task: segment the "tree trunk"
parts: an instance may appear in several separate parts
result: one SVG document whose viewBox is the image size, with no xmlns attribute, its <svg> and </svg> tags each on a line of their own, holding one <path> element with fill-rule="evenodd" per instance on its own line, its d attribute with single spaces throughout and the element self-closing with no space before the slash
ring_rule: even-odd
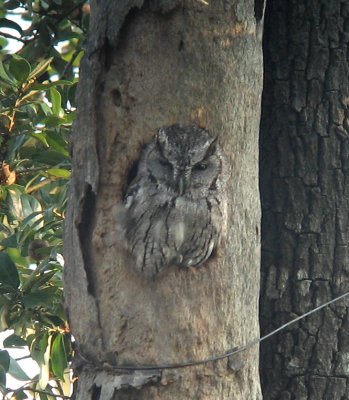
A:
<svg viewBox="0 0 349 400">
<path fill-rule="evenodd" d="M 158 365 L 204 359 L 245 343 L 258 336 L 259 250 L 258 137 L 262 68 L 260 24 L 255 19 L 253 1 L 226 1 L 209 2 L 198 0 L 108 1 L 93 2 L 90 34 L 85 58 L 82 64 L 78 98 L 79 112 L 73 139 L 73 175 L 66 226 L 65 245 L 66 270 L 65 277 L 66 300 L 72 331 L 76 340 L 79 355 L 77 399 L 244 399 L 260 399 L 258 368 L 258 348 L 249 349 L 242 356 L 185 368 L 126 371 L 116 367 L 125 366 Z M 231 164 L 232 172 L 228 191 L 226 228 L 222 226 L 223 239 L 216 255 L 199 268 L 182 269 L 171 267 L 153 281 L 135 270 L 132 258 L 125 252 L 117 226 L 126 183 L 133 164 L 139 159 L 142 146 L 151 141 L 158 128 L 176 124 L 189 125 L 193 123 L 205 127 L 217 137 Z"/>
<path fill-rule="evenodd" d="M 349 87 L 348 80 L 349 2 L 336 0 L 306 2 L 299 0 L 283 2 L 272 0 L 267 4 L 264 41 L 265 49 L 265 76 L 261 131 L 261 187 L 263 216 L 262 221 L 262 286 L 261 317 L 262 333 L 266 333 L 293 318 L 349 290 L 348 216 L 349 208 Z M 329 399 L 336 400 L 349 398 L 349 368 L 348 311 L 344 300 L 313 315 L 282 332 L 262 345 L 261 362 L 262 387 L 266 399 Z"/>
</svg>

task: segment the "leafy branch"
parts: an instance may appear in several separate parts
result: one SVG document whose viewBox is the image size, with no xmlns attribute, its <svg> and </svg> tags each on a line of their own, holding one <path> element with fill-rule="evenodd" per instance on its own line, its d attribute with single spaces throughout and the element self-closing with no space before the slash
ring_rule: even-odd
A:
<svg viewBox="0 0 349 400">
<path fill-rule="evenodd" d="M 33 383 L 33 380 L 30 384 L 26 384 L 16 389 L 12 389 L 8 388 L 6 391 L 6 394 L 4 400 L 6 400 L 6 397 L 10 395 L 9 400 L 14 398 L 25 391 L 31 392 L 31 393 L 35 394 L 35 393 L 39 394 L 43 394 L 49 396 L 66 400 L 70 400 L 72 398 L 69 396 L 67 396 L 63 394 L 55 394 L 55 393 L 39 389 L 34 388 L 32 387 Z"/>
<path fill-rule="evenodd" d="M 19 23 L 11 21 L 12 11 L 5 8 L 16 2 L 8 1 L 0 6 L 3 17 L 0 21 L 0 28 L 10 27 L 20 33 L 20 37 L 15 39 L 24 44 L 18 54 L 8 54 L 7 50 L 1 50 L 0 73 L 1 86 L 0 93 L 0 142 L 1 146 L 0 197 L 2 206 L 0 212 L 0 330 L 13 329 L 14 333 L 4 340 L 4 349 L 0 351 L 0 391 L 8 396 L 23 398 L 25 390 L 43 399 L 49 396 L 70 399 L 63 389 L 64 375 L 68 370 L 73 356 L 71 335 L 64 310 L 62 292 L 62 242 L 63 222 L 66 209 L 68 183 L 70 176 L 70 159 L 68 147 L 71 127 L 75 117 L 75 92 L 77 80 L 74 67 L 78 66 L 84 36 L 82 30 L 70 23 L 73 19 L 77 24 L 84 23 L 84 30 L 88 24 L 88 14 L 80 11 L 84 3 L 80 1 L 65 0 L 63 5 L 51 1 L 48 9 L 33 10 L 39 4 L 28 0 L 19 3 L 26 7 L 20 14 L 31 20 L 30 28 L 23 30 Z M 20 347 L 29 351 L 29 357 L 40 366 L 40 375 L 31 380 L 11 355 L 11 349 Z M 21 388 L 13 390 L 5 387 L 8 374 L 26 382 Z M 7 34 L 1 38 L 4 49 L 6 40 L 14 39 L 15 35 Z M 56 47 L 64 41 L 64 47 Z"/>
</svg>

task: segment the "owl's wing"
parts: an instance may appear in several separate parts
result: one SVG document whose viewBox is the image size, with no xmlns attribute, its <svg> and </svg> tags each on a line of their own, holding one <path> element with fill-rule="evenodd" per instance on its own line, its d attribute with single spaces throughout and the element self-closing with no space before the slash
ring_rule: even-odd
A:
<svg viewBox="0 0 349 400">
<path fill-rule="evenodd" d="M 143 176 L 139 176 L 131 182 L 124 200 L 124 207 L 129 210 L 137 201 L 143 203 L 150 198 L 158 193 L 158 189 L 156 184 L 148 177 Z"/>
<path fill-rule="evenodd" d="M 134 202 L 135 198 L 139 193 L 141 189 L 142 183 L 142 177 L 139 177 L 133 180 L 128 188 L 126 195 L 124 199 L 124 206 L 126 209 L 130 209 Z"/>
</svg>

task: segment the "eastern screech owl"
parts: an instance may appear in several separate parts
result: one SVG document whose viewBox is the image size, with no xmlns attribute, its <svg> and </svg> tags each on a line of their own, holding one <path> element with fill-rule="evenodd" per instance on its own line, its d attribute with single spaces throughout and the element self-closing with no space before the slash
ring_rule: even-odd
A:
<svg viewBox="0 0 349 400">
<path fill-rule="evenodd" d="M 223 223 L 224 208 L 226 204 L 225 191 L 229 168 L 227 161 L 215 138 L 206 130 L 195 125 L 185 126 L 174 125 L 160 129 L 154 139 L 144 148 L 139 161 L 137 174 L 128 187 L 124 202 L 123 231 L 129 252 L 135 257 L 137 269 L 141 270 L 148 275 L 153 276 L 166 266 L 194 267 L 203 264 L 211 255 L 218 243 Z"/>
</svg>

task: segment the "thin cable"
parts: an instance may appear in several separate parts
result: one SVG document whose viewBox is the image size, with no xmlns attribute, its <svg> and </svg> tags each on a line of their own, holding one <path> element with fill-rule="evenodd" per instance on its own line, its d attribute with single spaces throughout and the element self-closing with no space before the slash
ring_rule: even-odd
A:
<svg viewBox="0 0 349 400">
<path fill-rule="evenodd" d="M 330 305 L 344 298 L 349 295 L 349 291 L 315 308 L 288 322 L 276 329 L 260 338 L 256 338 L 248 342 L 244 346 L 236 347 L 220 355 L 209 357 L 208 358 L 196 361 L 189 361 L 181 363 L 175 363 L 158 365 L 128 366 L 113 366 L 113 369 L 118 370 L 130 371 L 149 370 L 157 370 L 172 369 L 185 368 L 185 367 L 201 365 L 206 363 L 218 361 L 231 356 L 242 352 L 256 345 L 279 332 L 283 330 L 287 327 Z"/>
</svg>

